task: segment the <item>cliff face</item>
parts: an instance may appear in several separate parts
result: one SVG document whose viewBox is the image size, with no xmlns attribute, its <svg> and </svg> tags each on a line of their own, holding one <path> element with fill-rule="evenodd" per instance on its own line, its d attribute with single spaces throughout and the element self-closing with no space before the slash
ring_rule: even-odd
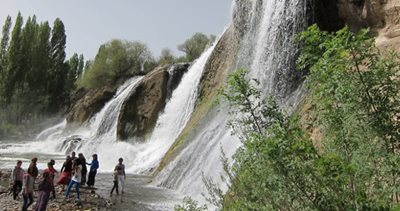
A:
<svg viewBox="0 0 400 211">
<path fill-rule="evenodd" d="M 330 0 L 328 1 L 318 1 L 316 4 L 317 11 L 316 9 L 317 22 L 320 28 L 324 30 L 335 31 L 347 25 L 353 30 L 356 31 L 362 28 L 369 28 L 376 37 L 376 44 L 378 48 L 385 50 L 391 50 L 400 51 L 400 0 Z M 321 142 L 323 138 L 323 134 L 320 128 L 315 128 L 313 124 L 315 120 L 313 116 L 316 115 L 308 99 L 306 98 L 298 109 L 301 124 L 305 130 L 309 133 L 317 149 L 321 150 Z"/>
<path fill-rule="evenodd" d="M 106 86 L 100 89 L 92 90 L 87 91 L 80 99 L 76 101 L 71 110 L 68 114 L 66 118 L 69 125 L 76 124 L 80 125 L 87 121 L 95 114 L 101 110 L 104 106 L 112 97 L 115 94 L 117 87 Z"/>
<path fill-rule="evenodd" d="M 122 107 L 118 121 L 117 130 L 117 137 L 122 140 L 134 137 L 143 137 L 154 128 L 159 112 L 164 108 L 166 101 L 170 96 L 172 92 L 178 85 L 183 75 L 189 69 L 190 63 L 181 63 L 183 64 L 168 65 L 157 68 L 145 76 L 139 84 L 134 93 L 132 93 Z M 118 87 L 123 84 L 124 80 L 120 80 L 116 84 L 93 90 L 80 91 L 77 95 L 78 99 L 71 109 L 66 118 L 69 127 L 76 125 L 81 125 L 85 123 L 103 108 L 106 103 L 114 96 Z"/>
<path fill-rule="evenodd" d="M 121 109 L 118 121 L 117 130 L 117 137 L 119 140 L 123 140 L 135 137 L 139 140 L 143 138 L 152 131 L 156 123 L 159 113 L 165 108 L 166 101 L 172 92 L 178 85 L 184 73 L 188 70 L 189 64 L 177 64 L 175 65 L 169 65 L 158 68 L 145 76 L 136 89 L 124 103 Z"/>
<path fill-rule="evenodd" d="M 316 12 L 315 10 L 318 25 L 324 30 L 335 31 L 347 25 L 353 30 L 356 31 L 362 28 L 370 28 L 373 34 L 378 38 L 376 39 L 378 47 L 385 48 L 390 48 L 394 50 L 400 50 L 400 0 L 329 0 L 327 1 L 315 1 Z"/>
<path fill-rule="evenodd" d="M 377 45 L 382 48 L 387 48 L 392 49 L 398 51 L 400 51 L 400 0 L 387 0 L 385 4 L 382 5 L 382 7 L 384 14 L 383 14 L 385 22 L 385 26 L 384 26 L 378 30 Z"/>
</svg>

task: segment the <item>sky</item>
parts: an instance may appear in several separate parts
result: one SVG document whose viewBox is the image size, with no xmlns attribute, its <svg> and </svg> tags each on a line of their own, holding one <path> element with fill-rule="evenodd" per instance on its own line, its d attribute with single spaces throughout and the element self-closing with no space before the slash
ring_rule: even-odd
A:
<svg viewBox="0 0 400 211">
<path fill-rule="evenodd" d="M 66 52 L 68 58 L 74 53 L 83 54 L 86 60 L 94 58 L 100 45 L 112 39 L 120 39 L 145 42 L 156 57 L 164 47 L 168 47 L 177 55 L 182 55 L 176 47 L 197 32 L 217 35 L 221 34 L 230 21 L 232 0 L 112 0 L 9 0 L 0 2 L 0 23 L 2 28 L 7 15 L 11 15 L 14 21 L 19 10 L 26 21 L 27 16 L 37 15 L 37 22 L 49 21 L 51 28 L 55 19 L 59 17 L 65 25 L 67 38 Z"/>
</svg>

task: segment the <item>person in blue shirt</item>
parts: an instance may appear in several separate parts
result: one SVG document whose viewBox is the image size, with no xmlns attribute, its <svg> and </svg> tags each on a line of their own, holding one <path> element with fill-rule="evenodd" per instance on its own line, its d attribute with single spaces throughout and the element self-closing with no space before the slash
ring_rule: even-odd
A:
<svg viewBox="0 0 400 211">
<path fill-rule="evenodd" d="M 99 163 L 97 158 L 97 154 L 94 154 L 92 155 L 93 159 L 91 163 L 87 163 L 87 165 L 90 165 L 90 170 L 88 178 L 87 184 L 90 188 L 94 186 L 95 182 L 95 177 L 97 173 L 97 169 L 99 168 Z"/>
</svg>

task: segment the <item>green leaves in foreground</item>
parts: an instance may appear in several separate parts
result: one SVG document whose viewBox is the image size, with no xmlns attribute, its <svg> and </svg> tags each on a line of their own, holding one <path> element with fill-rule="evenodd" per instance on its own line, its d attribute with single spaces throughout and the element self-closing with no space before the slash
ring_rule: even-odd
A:
<svg viewBox="0 0 400 211">
<path fill-rule="evenodd" d="M 257 83 L 246 79 L 246 71 L 241 69 L 232 74 L 228 82 L 228 87 L 223 94 L 230 104 L 232 119 L 230 125 L 236 135 L 241 138 L 243 145 L 234 156 L 235 163 L 227 171 L 232 179 L 230 189 L 224 198 L 223 210 L 384 210 L 393 209 L 396 203 L 399 203 L 400 139 L 399 117 L 400 111 L 400 61 L 397 53 L 382 54 L 376 49 L 366 29 L 354 34 L 346 28 L 332 34 L 320 31 L 315 25 L 299 36 L 299 41 L 303 43 L 303 49 L 298 61 L 298 68 L 309 70 L 308 84 L 315 122 L 313 127 L 321 127 L 324 136 L 321 142 L 321 149 L 317 151 L 309 138 L 302 130 L 294 117 L 290 118 L 282 112 L 274 99 L 263 99 L 261 93 L 256 87 Z"/>
</svg>

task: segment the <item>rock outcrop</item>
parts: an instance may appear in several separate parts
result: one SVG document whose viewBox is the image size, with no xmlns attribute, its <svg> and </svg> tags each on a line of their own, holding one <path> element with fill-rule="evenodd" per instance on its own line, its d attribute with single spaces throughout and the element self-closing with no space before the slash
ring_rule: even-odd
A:
<svg viewBox="0 0 400 211">
<path fill-rule="evenodd" d="M 101 110 L 108 101 L 112 98 L 116 91 L 117 87 L 106 86 L 100 89 L 95 89 L 87 91 L 87 93 L 77 101 L 68 114 L 66 120 L 67 118 L 68 125 L 76 124 L 80 125 L 85 122 L 89 120 L 92 116 Z"/>
<path fill-rule="evenodd" d="M 382 48 L 386 49 L 390 49 L 398 51 L 400 51 L 400 0 L 386 0 L 388 1 L 384 4 L 382 6 L 384 12 L 385 26 L 382 28 L 378 30 L 378 36 L 376 40 L 377 45 Z"/>
<path fill-rule="evenodd" d="M 383 48 L 390 48 L 399 51 L 400 49 L 400 0 L 329 0 L 325 1 L 316 1 L 316 21 L 322 30 L 335 31 L 347 25 L 353 30 L 356 31 L 362 28 L 370 28 L 372 32 L 377 36 L 377 46 Z"/>
<path fill-rule="evenodd" d="M 176 64 L 174 65 L 169 65 L 157 68 L 145 76 L 135 90 L 123 104 L 120 113 L 117 128 L 117 138 L 120 140 L 125 140 L 134 137 L 139 141 L 152 131 L 156 123 L 159 114 L 164 108 L 167 100 L 170 94 L 178 85 L 184 73 L 188 70 L 189 64 Z"/>
</svg>

